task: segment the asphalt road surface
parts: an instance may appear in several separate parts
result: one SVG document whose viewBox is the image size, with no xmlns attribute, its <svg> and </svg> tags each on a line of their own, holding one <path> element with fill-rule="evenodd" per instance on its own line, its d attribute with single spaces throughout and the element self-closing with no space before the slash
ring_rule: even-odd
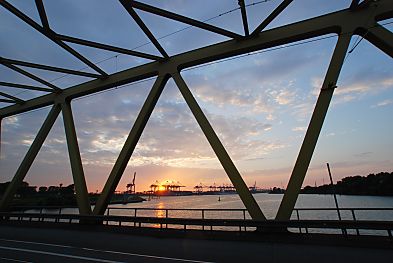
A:
<svg viewBox="0 0 393 263">
<path fill-rule="evenodd" d="M 363 262 L 392 262 L 393 254 L 393 249 L 361 248 L 355 248 L 330 245 L 329 246 L 301 244 L 289 244 L 273 242 L 258 242 L 211 240 L 165 237 L 166 238 L 118 233 L 70 229 L 38 228 L 15 226 L 0 226 L 0 262 L 40 262 L 103 262 L 108 263 L 131 262 L 163 262 L 167 263 L 178 262 L 238 262 L 242 263 L 255 262 Z"/>
</svg>

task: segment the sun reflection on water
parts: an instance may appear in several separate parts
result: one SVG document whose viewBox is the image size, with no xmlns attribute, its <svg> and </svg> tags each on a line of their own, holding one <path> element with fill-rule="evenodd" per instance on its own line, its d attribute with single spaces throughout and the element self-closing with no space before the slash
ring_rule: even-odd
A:
<svg viewBox="0 0 393 263">
<path fill-rule="evenodd" d="M 165 209 L 164 203 L 161 200 L 157 205 L 157 210 L 155 210 L 156 216 L 156 217 L 161 218 L 162 218 L 166 217 L 166 213 L 164 209 Z"/>
</svg>

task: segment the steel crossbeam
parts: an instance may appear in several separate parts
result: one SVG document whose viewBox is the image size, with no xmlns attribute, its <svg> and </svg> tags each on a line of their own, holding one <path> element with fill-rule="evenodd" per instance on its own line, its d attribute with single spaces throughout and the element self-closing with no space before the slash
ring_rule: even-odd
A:
<svg viewBox="0 0 393 263">
<path fill-rule="evenodd" d="M 2 6 L 18 17 L 26 23 L 48 38 L 78 59 L 93 69 L 97 72 L 104 76 L 107 76 L 107 74 L 93 63 L 79 53 L 63 42 L 57 38 L 56 39 L 56 34 L 51 30 L 50 29 L 40 25 L 10 4 L 6 1 L 5 0 L 1 0 L 0 3 Z M 40 16 L 42 20 L 41 12 Z"/>
<path fill-rule="evenodd" d="M 6 191 L 0 203 L 0 210 L 4 210 L 9 206 L 14 194 L 30 167 L 59 113 L 63 112 L 65 130 L 80 214 L 91 214 L 88 202 L 86 186 L 70 104 L 73 99 L 126 84 L 156 76 L 157 78 L 131 130 L 93 211 L 97 215 L 103 214 L 135 148 L 147 122 L 168 79 L 173 78 L 187 103 L 229 177 L 236 188 L 245 206 L 253 219 L 260 220 L 266 219 L 252 196 L 239 173 L 180 74 L 181 70 L 195 66 L 251 52 L 258 51 L 328 34 L 337 34 L 338 40 L 308 128 L 288 185 L 287 190 L 276 217 L 277 220 L 288 220 L 292 212 L 314 151 L 341 69 L 352 35 L 359 35 L 393 58 L 393 34 L 377 22 L 386 19 L 393 18 L 393 2 L 389 0 L 371 1 L 352 1 L 351 6 L 343 10 L 268 30 L 263 29 L 290 5 L 291 0 L 285 0 L 249 35 L 244 0 L 239 2 L 245 36 L 240 35 L 190 18 L 135 1 L 120 0 L 120 2 L 160 52 L 163 58 L 135 52 L 86 40 L 56 34 L 50 28 L 42 1 L 35 0 L 42 24 L 42 27 L 4 0 L 0 0 L 2 6 L 97 71 L 99 75 L 93 74 L 96 79 L 62 90 L 50 83 L 45 81 L 18 67 L 16 65 L 32 67 L 72 74 L 85 74 L 84 72 L 74 71 L 26 62 L 4 59 L 0 61 L 4 65 L 42 83 L 50 88 L 44 88 L 12 83 L 0 82 L 0 86 L 53 92 L 49 94 L 21 102 L 15 98 L 1 99 L 0 102 L 19 102 L 0 109 L 0 120 L 13 115 L 52 105 L 52 109 Z M 168 55 L 133 8 L 181 22 L 229 37 L 233 39 L 173 56 Z M 63 41 L 151 59 L 155 61 L 109 75 L 68 47 Z"/>
<path fill-rule="evenodd" d="M 174 20 L 180 22 L 212 32 L 225 36 L 236 39 L 241 37 L 241 35 L 228 31 L 224 29 L 213 26 L 181 15 L 161 9 L 145 4 L 132 0 L 133 1 L 125 0 L 120 0 L 125 7 L 129 10 L 129 6 L 138 9 L 154 14 Z"/>
<path fill-rule="evenodd" d="M 151 60 L 161 61 L 164 58 L 157 56 L 140 52 L 123 48 L 113 46 L 99 43 L 74 37 L 58 34 L 57 33 L 57 38 L 66 42 L 82 45 L 86 46 L 100 49 L 119 53 L 120 54 L 124 54 L 134 56 Z"/>
<path fill-rule="evenodd" d="M 0 63 L 3 64 L 9 65 L 9 64 L 39 69 L 52 71 L 55 72 L 64 73 L 68 74 L 75 75 L 92 78 L 102 78 L 102 76 L 97 74 L 80 71 L 73 70 L 56 67 L 34 63 L 29 62 L 10 59 L 0 57 Z"/>
<path fill-rule="evenodd" d="M 14 103 L 18 103 L 20 104 L 24 103 L 24 100 L 20 99 L 16 97 L 3 92 L 0 92 L 0 96 L 2 96 L 12 100 Z"/>
<path fill-rule="evenodd" d="M 375 10 L 362 9 L 355 12 L 353 10 L 347 9 L 299 22 L 261 32 L 253 38 L 245 38 L 241 41 L 233 40 L 226 41 L 196 50 L 173 56 L 167 62 L 153 62 L 125 70 L 121 72 L 115 73 L 103 80 L 94 80 L 77 85 L 63 90 L 62 94 L 42 96 L 28 101 L 23 105 L 14 105 L 6 107 L 0 109 L 0 116 L 5 117 L 35 109 L 53 104 L 56 97 L 60 96 L 72 99 L 91 94 L 117 86 L 156 76 L 163 69 L 169 65 L 173 65 L 180 70 L 210 62 L 235 56 L 250 52 L 267 49 L 273 47 L 320 36 L 328 34 L 353 34 L 363 34 L 364 26 L 359 21 L 368 20 L 370 16 L 369 12 L 375 13 L 375 18 L 386 19 L 393 16 L 393 3 L 387 0 L 381 1 Z M 389 37 L 393 35 L 388 30 L 385 36 L 378 34 L 371 34 L 372 30 L 364 37 L 378 47 L 388 47 L 381 50 L 390 55 L 392 45 L 388 43 L 382 37 Z M 350 31 L 342 31 L 343 27 Z"/>
<path fill-rule="evenodd" d="M 13 64 L 7 63 L 3 61 L 4 62 L 0 62 L 1 63 L 5 66 L 25 76 L 49 87 L 55 92 L 59 93 L 60 91 L 61 93 L 61 89 L 55 85 L 51 83 L 50 83 L 43 79 L 18 67 Z"/>
<path fill-rule="evenodd" d="M 163 56 L 165 58 L 169 58 L 169 56 L 166 52 L 153 34 L 134 10 L 127 0 L 120 0 L 121 3 L 130 15 L 153 44 L 157 49 Z"/>
<path fill-rule="evenodd" d="M 0 86 L 10 87 L 15 88 L 22 89 L 33 90 L 46 92 L 50 92 L 54 91 L 52 89 L 40 87 L 28 85 L 22 84 L 18 84 L 6 82 L 0 82 Z"/>
<path fill-rule="evenodd" d="M 255 36 L 256 35 L 259 33 L 267 26 L 283 11 L 287 8 L 287 6 L 294 0 L 285 0 L 277 7 L 273 11 L 258 27 L 253 31 L 251 35 Z"/>
</svg>

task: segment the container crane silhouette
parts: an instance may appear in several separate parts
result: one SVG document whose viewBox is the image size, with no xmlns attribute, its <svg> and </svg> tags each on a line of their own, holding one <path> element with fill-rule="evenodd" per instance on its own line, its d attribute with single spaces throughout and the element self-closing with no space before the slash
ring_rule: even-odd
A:
<svg viewBox="0 0 393 263">
<path fill-rule="evenodd" d="M 133 178 L 132 183 L 127 184 L 126 186 L 127 190 L 127 192 L 131 194 L 135 194 L 135 184 L 136 172 L 134 172 L 134 174 Z"/>
</svg>

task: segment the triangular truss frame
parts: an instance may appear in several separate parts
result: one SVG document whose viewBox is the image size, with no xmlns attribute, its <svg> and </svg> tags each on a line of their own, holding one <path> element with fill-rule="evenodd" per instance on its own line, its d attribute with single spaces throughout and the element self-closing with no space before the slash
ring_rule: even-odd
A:
<svg viewBox="0 0 393 263">
<path fill-rule="evenodd" d="M 52 108 L 24 158 L 0 202 L 0 210 L 7 210 L 19 186 L 22 182 L 58 116 L 62 111 L 72 172 L 80 214 L 91 214 L 102 215 L 105 211 L 139 139 L 167 81 L 173 78 L 181 93 L 242 200 L 253 220 L 265 220 L 265 217 L 206 117 L 180 74 L 181 70 L 214 61 L 329 34 L 336 34 L 338 39 L 307 130 L 284 196 L 276 216 L 276 220 L 289 220 L 293 210 L 307 171 L 335 88 L 352 36 L 357 35 L 365 39 L 389 56 L 393 58 L 393 34 L 379 23 L 383 20 L 393 18 L 393 2 L 389 0 L 369 1 L 354 0 L 347 9 L 268 30 L 263 29 L 288 7 L 293 0 L 283 0 L 274 11 L 250 33 L 244 0 L 238 1 L 244 29 L 244 36 L 239 34 L 174 13 L 136 1 L 126 0 L 118 0 L 158 50 L 161 56 L 157 56 L 55 33 L 50 27 L 42 0 L 35 1 L 42 25 L 37 23 L 5 0 L 0 0 L 0 5 L 94 70 L 97 73 L 90 73 L 0 57 L 0 64 L 43 84 L 45 88 L 14 83 L 0 82 L 0 86 L 5 86 L 17 89 L 26 89 L 43 91 L 49 94 L 27 100 L 23 100 L 5 93 L 0 93 L 0 102 L 11 104 L 0 109 L 0 121 L 7 117 L 52 105 Z M 111 172 L 93 211 L 90 207 L 87 190 L 71 107 L 71 100 L 84 96 L 152 77 L 157 78 L 132 128 Z M 229 40 L 173 56 L 168 55 L 159 42 L 135 11 L 137 9 L 180 22 L 228 37 Z M 109 75 L 86 58 L 66 44 L 73 43 L 151 60 L 152 62 Z M 93 78 L 93 80 L 65 89 L 60 88 L 24 70 L 20 66 Z"/>
</svg>

